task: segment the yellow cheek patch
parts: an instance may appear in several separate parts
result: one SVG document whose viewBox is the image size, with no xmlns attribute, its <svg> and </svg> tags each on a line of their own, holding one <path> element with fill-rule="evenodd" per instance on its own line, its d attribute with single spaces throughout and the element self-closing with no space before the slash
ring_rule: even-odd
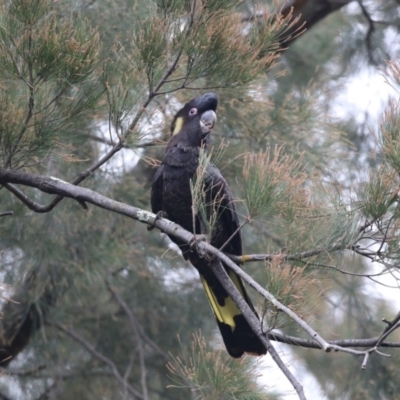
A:
<svg viewBox="0 0 400 400">
<path fill-rule="evenodd" d="M 175 122 L 175 126 L 173 131 L 172 134 L 173 136 L 177 134 L 181 131 L 182 127 L 183 127 L 184 121 L 183 117 L 179 117 Z"/>
</svg>

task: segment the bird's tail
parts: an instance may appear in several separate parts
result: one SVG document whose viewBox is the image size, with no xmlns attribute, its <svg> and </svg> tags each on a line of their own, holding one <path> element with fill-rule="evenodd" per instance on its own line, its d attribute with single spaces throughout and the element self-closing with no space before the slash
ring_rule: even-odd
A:
<svg viewBox="0 0 400 400">
<path fill-rule="evenodd" d="M 266 349 L 258 337 L 253 331 L 242 313 L 223 287 L 214 275 L 207 274 L 207 276 L 200 274 L 205 291 L 215 316 L 228 352 L 233 358 L 240 358 L 245 352 L 254 355 L 262 355 L 266 354 Z M 228 270 L 228 274 L 238 290 L 246 301 L 257 317 L 258 316 L 240 278 L 235 272 Z"/>
</svg>

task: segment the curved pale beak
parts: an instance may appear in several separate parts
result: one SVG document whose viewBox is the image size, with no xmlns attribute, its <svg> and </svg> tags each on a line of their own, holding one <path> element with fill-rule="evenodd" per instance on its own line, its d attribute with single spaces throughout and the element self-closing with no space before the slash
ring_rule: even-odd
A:
<svg viewBox="0 0 400 400">
<path fill-rule="evenodd" d="M 213 128 L 217 120 L 217 118 L 216 113 L 212 110 L 208 110 L 201 115 L 200 121 L 200 125 L 202 133 L 203 138 L 207 136 Z"/>
</svg>

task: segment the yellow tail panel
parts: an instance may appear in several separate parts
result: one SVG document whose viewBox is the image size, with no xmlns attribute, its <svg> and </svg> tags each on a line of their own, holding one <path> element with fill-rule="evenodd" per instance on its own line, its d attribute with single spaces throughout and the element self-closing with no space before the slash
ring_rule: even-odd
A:
<svg viewBox="0 0 400 400">
<path fill-rule="evenodd" d="M 231 297 L 225 297 L 225 305 L 221 306 L 218 302 L 217 298 L 212 290 L 202 275 L 201 279 L 211 307 L 216 316 L 217 320 L 222 323 L 229 325 L 233 330 L 236 325 L 234 320 L 234 316 L 241 315 L 242 313 L 234 302 Z M 243 295 L 238 276 L 234 273 L 229 273 L 229 275 L 239 292 Z"/>
</svg>

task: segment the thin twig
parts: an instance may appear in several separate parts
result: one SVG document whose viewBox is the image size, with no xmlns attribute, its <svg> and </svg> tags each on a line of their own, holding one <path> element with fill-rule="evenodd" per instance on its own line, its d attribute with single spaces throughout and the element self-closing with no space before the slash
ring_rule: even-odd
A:
<svg viewBox="0 0 400 400">
<path fill-rule="evenodd" d="M 141 372 L 141 384 L 143 393 L 143 397 L 145 400 L 149 399 L 146 380 L 146 368 L 145 361 L 144 348 L 142 340 L 144 337 L 147 341 L 148 337 L 144 333 L 142 328 L 134 315 L 129 307 L 123 299 L 119 292 L 112 286 L 109 275 L 106 280 L 107 287 L 110 292 L 116 301 L 122 308 L 125 312 L 128 318 L 131 328 L 135 335 L 137 340 L 137 349 L 139 356 Z M 162 355 L 168 360 L 168 358 L 164 352 L 152 341 L 151 342 L 152 347 L 157 349 L 158 352 Z"/>
<path fill-rule="evenodd" d="M 238 227 L 232 234 L 219 249 L 220 251 L 224 251 L 223 250 L 230 242 L 235 235 L 249 222 L 249 219 L 247 217 Z"/>
<path fill-rule="evenodd" d="M 378 347 L 380 347 L 382 342 L 392 333 L 397 329 L 400 327 L 400 312 L 398 312 L 394 319 L 392 321 L 388 321 L 384 318 L 383 320 L 387 325 L 383 331 L 374 347 L 373 347 L 367 351 L 367 353 L 364 358 L 361 368 L 364 369 L 366 368 L 369 357 L 369 355 L 373 353 L 374 352 L 378 353 L 380 355 L 390 357 L 390 355 L 378 351 Z"/>
<path fill-rule="evenodd" d="M 3 375 L 16 375 L 21 376 L 34 375 L 40 371 L 46 369 L 46 365 L 42 364 L 43 365 L 36 366 L 32 368 L 26 369 L 20 369 L 20 370 L 4 368 L 0 368 L 0 374 Z"/>
<path fill-rule="evenodd" d="M 267 333 L 267 337 L 272 340 L 291 345 L 298 346 L 306 348 L 321 350 L 319 344 L 312 340 L 291 336 L 281 332 L 273 330 Z M 375 338 L 363 339 L 352 339 L 332 340 L 328 341 L 329 344 L 338 346 L 343 347 L 363 347 L 368 348 L 376 346 L 379 340 L 379 337 L 373 337 Z M 400 342 L 381 342 L 379 347 L 390 348 L 400 348 Z"/>
<path fill-rule="evenodd" d="M 3 186 L 12 193 L 24 204 L 30 209 L 38 213 L 47 212 L 52 210 L 53 209 L 48 207 L 50 205 L 44 206 L 32 200 L 27 196 L 20 190 L 12 184 L 8 183 L 4 183 Z"/>
<path fill-rule="evenodd" d="M 140 399 L 144 399 L 143 395 L 129 384 L 124 379 L 119 372 L 117 367 L 115 363 L 111 360 L 100 353 L 87 341 L 72 330 L 58 323 L 50 323 L 71 338 L 80 344 L 93 356 L 108 366 L 112 371 L 114 376 L 120 384 L 127 388 L 130 393 L 140 398 Z"/>
<path fill-rule="evenodd" d="M 13 148 L 12 148 L 5 164 L 5 167 L 9 167 L 11 166 L 12 158 L 16 151 L 28 127 L 29 122 L 33 115 L 33 111 L 35 103 L 34 91 L 34 87 L 32 81 L 28 84 L 29 90 L 28 111 L 19 133 L 17 134 L 15 139 Z"/>
<path fill-rule="evenodd" d="M 128 317 L 131 327 L 133 331 L 138 333 L 143 340 L 160 355 L 167 361 L 170 361 L 170 357 L 145 333 L 141 325 L 133 314 L 131 310 L 118 291 L 113 288 L 108 277 L 107 282 L 107 286 L 110 292 L 113 296 L 116 301 L 121 307 L 124 311 Z"/>
<path fill-rule="evenodd" d="M 164 143 L 158 139 L 155 139 L 155 140 L 143 143 L 136 144 L 133 146 L 129 146 L 125 144 L 123 146 L 124 149 L 142 148 L 158 146 Z M 113 141 L 98 136 L 93 134 L 87 134 L 86 136 L 92 140 L 105 144 L 109 146 L 113 146 L 116 144 L 112 142 Z"/>
</svg>

